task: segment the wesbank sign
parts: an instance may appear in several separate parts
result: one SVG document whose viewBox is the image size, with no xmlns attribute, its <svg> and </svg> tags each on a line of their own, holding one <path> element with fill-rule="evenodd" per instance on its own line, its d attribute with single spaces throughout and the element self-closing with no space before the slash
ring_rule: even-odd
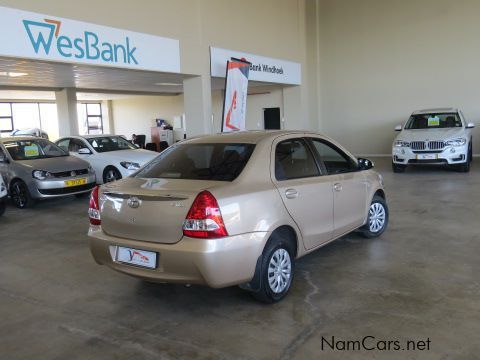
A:
<svg viewBox="0 0 480 360">
<path fill-rule="evenodd" d="M 54 61 L 69 62 L 167 72 L 180 72 L 179 42 L 176 40 L 86 23 L 8 8 L 0 7 L 0 21 L 3 29 L 9 29 L 13 31 L 1 31 L 0 36 L 0 56 L 6 56 L 30 58 Z"/>
</svg>

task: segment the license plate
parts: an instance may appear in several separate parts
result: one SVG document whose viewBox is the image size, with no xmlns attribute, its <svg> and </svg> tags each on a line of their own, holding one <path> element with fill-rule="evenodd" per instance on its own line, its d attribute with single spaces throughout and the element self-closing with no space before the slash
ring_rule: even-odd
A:
<svg viewBox="0 0 480 360">
<path fill-rule="evenodd" d="M 434 160 L 438 158 L 438 155 L 436 154 L 417 154 L 417 160 Z"/>
<path fill-rule="evenodd" d="M 156 268 L 157 262 L 157 253 L 143 250 L 129 248 L 123 247 L 118 247 L 117 254 L 117 261 L 120 262 L 148 268 L 152 269 Z"/>
<path fill-rule="evenodd" d="M 67 187 L 71 187 L 75 186 L 84 185 L 87 183 L 87 179 L 86 178 L 82 178 L 80 179 L 70 180 L 66 180 L 65 182 L 65 186 Z"/>
</svg>

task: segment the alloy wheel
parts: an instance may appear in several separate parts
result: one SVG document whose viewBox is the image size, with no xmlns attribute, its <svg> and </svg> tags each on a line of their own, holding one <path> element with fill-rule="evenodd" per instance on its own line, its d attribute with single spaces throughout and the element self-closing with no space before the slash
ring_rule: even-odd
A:
<svg viewBox="0 0 480 360">
<path fill-rule="evenodd" d="M 386 214 L 384 206 L 380 203 L 376 202 L 372 204 L 371 205 L 369 211 L 369 229 L 372 233 L 376 233 L 382 230 L 385 224 Z"/>
<path fill-rule="evenodd" d="M 268 281 L 270 288 L 274 293 L 278 294 L 284 291 L 289 285 L 291 274 L 292 269 L 290 255 L 285 249 L 281 248 L 275 251 L 272 255 L 268 267 Z"/>
<path fill-rule="evenodd" d="M 22 208 L 26 206 L 28 199 L 25 187 L 19 182 L 16 182 L 12 187 L 11 196 L 13 201 L 17 207 Z"/>
</svg>

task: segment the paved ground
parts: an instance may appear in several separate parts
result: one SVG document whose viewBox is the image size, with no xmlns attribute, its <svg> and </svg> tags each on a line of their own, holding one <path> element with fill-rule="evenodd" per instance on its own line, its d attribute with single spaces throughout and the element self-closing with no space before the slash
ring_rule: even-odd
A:
<svg viewBox="0 0 480 360">
<path fill-rule="evenodd" d="M 472 359 L 480 357 L 480 260 L 480 159 L 476 160 L 471 173 L 466 174 L 440 169 L 414 169 L 403 174 L 393 174 L 386 159 L 377 160 L 377 169 L 384 174 L 391 214 L 390 228 L 380 239 L 366 240 L 355 234 L 347 236 L 298 261 L 295 283 L 289 295 L 282 303 L 271 306 L 256 303 L 248 294 L 237 288 L 214 290 L 206 288 L 148 284 L 96 265 L 90 256 L 87 244 L 87 200 L 71 198 L 41 203 L 33 209 L 22 211 L 9 207 L 0 222 L 0 359 L 133 359 L 186 358 L 305 359 L 321 357 L 325 359 Z M 430 341 L 430 350 L 416 351 L 353 351 L 331 350 L 322 338 L 331 343 L 335 337 L 338 350 L 346 347 L 345 341 L 366 340 L 365 345 L 370 348 L 379 340 L 399 341 L 399 347 L 405 347 L 406 340 Z"/>
</svg>

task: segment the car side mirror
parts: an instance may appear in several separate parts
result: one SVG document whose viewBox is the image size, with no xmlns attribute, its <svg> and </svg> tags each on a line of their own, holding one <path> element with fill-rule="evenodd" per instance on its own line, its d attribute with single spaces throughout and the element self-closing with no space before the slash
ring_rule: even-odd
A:
<svg viewBox="0 0 480 360">
<path fill-rule="evenodd" d="M 78 154 L 88 155 L 92 153 L 91 152 L 88 148 L 82 148 L 78 150 Z"/>
<path fill-rule="evenodd" d="M 475 126 L 475 124 L 471 122 L 469 122 L 466 127 L 468 129 L 476 127 Z"/>
<path fill-rule="evenodd" d="M 358 160 L 358 164 L 359 170 L 369 170 L 373 168 L 374 167 L 374 163 L 371 160 L 363 158 L 359 158 Z"/>
<path fill-rule="evenodd" d="M 9 163 L 9 161 L 6 155 L 7 154 L 0 154 L 0 163 Z"/>
<path fill-rule="evenodd" d="M 398 125 L 395 127 L 395 131 L 402 131 L 402 125 Z"/>
</svg>

